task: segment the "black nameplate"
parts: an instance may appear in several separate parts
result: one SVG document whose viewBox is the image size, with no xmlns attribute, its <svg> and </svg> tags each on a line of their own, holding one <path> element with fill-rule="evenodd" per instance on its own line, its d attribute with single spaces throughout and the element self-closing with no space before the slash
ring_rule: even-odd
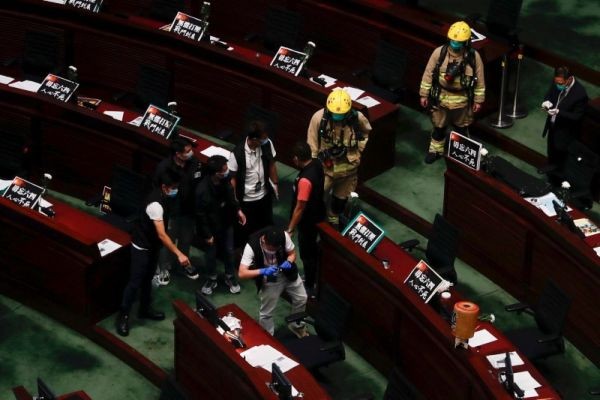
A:
<svg viewBox="0 0 600 400">
<path fill-rule="evenodd" d="M 154 105 L 150 105 L 144 115 L 140 126 L 150 132 L 158 135 L 167 139 L 168 139 L 181 119 L 179 117 Z"/>
<path fill-rule="evenodd" d="M 43 188 L 19 177 L 15 177 L 10 185 L 4 193 L 3 197 L 23 207 L 32 209 L 36 206 L 44 191 Z"/>
<path fill-rule="evenodd" d="M 357 214 L 355 218 L 347 225 L 342 234 L 343 236 L 348 238 L 363 248 L 369 253 L 375 248 L 378 243 L 382 240 L 386 232 L 362 212 Z"/>
<path fill-rule="evenodd" d="M 173 21 L 170 28 L 170 32 L 187 38 L 196 41 L 200 41 L 205 32 L 208 25 L 207 22 L 197 18 L 189 15 L 182 12 L 178 12 Z"/>
<path fill-rule="evenodd" d="M 37 93 L 40 94 L 51 97 L 57 100 L 64 102 L 68 102 L 71 97 L 76 90 L 78 88 L 79 84 L 56 75 L 52 74 L 48 74 L 38 89 Z"/>
<path fill-rule="evenodd" d="M 301 52 L 285 47 L 281 46 L 275 55 L 270 64 L 271 66 L 282 70 L 296 76 L 300 73 L 307 55 L 305 53 Z"/>
<path fill-rule="evenodd" d="M 448 157 L 466 166 L 475 170 L 479 170 L 480 168 L 481 154 L 482 144 L 471 139 L 456 132 L 452 131 L 450 134 L 450 139 L 448 149 Z"/>
<path fill-rule="evenodd" d="M 425 261 L 421 260 L 413 269 L 409 274 L 405 280 L 404 283 L 408 285 L 425 303 L 429 302 L 436 292 L 441 283 L 443 282 L 443 278 L 428 265 Z"/>
<path fill-rule="evenodd" d="M 98 13 L 102 4 L 102 0 L 67 0 L 67 5 L 77 8 L 85 9 L 85 10 L 93 12 Z"/>
</svg>

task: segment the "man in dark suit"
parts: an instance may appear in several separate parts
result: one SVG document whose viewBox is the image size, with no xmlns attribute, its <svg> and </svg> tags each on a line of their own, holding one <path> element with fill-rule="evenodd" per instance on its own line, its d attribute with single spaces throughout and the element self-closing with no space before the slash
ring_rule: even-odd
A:
<svg viewBox="0 0 600 400">
<path fill-rule="evenodd" d="M 580 125 L 588 101 L 588 97 L 584 88 L 575 78 L 566 66 L 556 67 L 554 74 L 554 80 L 542 103 L 542 107 L 548 114 L 542 137 L 548 135 L 547 152 L 549 164 L 554 165 L 561 166 L 564 162 L 567 156 L 567 149 L 572 142 L 579 139 L 581 132 Z"/>
</svg>

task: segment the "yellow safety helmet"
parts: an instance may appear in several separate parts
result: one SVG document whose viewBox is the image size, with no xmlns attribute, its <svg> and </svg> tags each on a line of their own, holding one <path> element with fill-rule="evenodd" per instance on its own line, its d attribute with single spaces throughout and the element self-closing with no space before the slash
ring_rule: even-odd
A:
<svg viewBox="0 0 600 400">
<path fill-rule="evenodd" d="M 351 110 L 352 105 L 352 101 L 351 97 L 347 91 L 340 88 L 336 88 L 329 94 L 327 99 L 326 106 L 328 111 L 334 114 L 345 114 Z"/>
<path fill-rule="evenodd" d="M 451 25 L 448 31 L 447 37 L 452 40 L 458 41 L 459 42 L 463 42 L 469 40 L 471 36 L 471 30 L 469 26 L 466 22 L 462 21 L 458 21 Z"/>
</svg>

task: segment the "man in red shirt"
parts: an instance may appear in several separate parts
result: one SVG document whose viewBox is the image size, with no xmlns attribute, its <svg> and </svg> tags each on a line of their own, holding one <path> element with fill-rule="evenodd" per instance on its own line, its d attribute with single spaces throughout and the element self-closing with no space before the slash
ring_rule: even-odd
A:
<svg viewBox="0 0 600 400">
<path fill-rule="evenodd" d="M 317 243 L 318 233 L 316 225 L 324 220 L 326 214 L 324 200 L 324 172 L 320 160 L 312 158 L 310 146 L 305 142 L 299 142 L 294 145 L 292 152 L 294 165 L 301 170 L 294 182 L 290 221 L 287 228 L 290 234 L 298 227 L 298 243 L 301 257 L 304 267 L 306 289 L 309 296 L 313 295 L 316 278 L 318 255 L 318 247 Z"/>
</svg>

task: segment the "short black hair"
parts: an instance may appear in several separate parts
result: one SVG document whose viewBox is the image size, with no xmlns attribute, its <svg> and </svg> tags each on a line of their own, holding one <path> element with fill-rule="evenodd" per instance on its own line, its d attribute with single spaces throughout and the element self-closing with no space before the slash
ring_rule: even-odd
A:
<svg viewBox="0 0 600 400">
<path fill-rule="evenodd" d="M 227 164 L 227 158 L 221 155 L 212 155 L 208 160 L 206 166 L 209 176 L 212 176 L 219 172 L 221 172 L 224 165 Z"/>
<path fill-rule="evenodd" d="M 297 141 L 294 145 L 292 149 L 292 156 L 298 157 L 297 158 L 301 161 L 307 161 L 311 159 L 312 159 L 312 151 L 310 147 L 307 142 L 301 141 Z"/>
<path fill-rule="evenodd" d="M 248 128 L 247 137 L 251 139 L 258 139 L 262 135 L 265 133 L 268 133 L 266 126 L 266 124 L 262 121 L 258 120 L 254 120 L 249 123 Z"/>
<path fill-rule="evenodd" d="M 159 179 L 159 184 L 161 185 L 172 186 L 179 184 L 181 180 L 181 174 L 177 171 L 169 167 L 164 172 L 160 174 Z"/>
<path fill-rule="evenodd" d="M 567 79 L 572 76 L 572 75 L 568 67 L 566 66 L 558 66 L 557 68 L 556 66 L 554 73 L 554 77 L 561 77 L 565 79 Z"/>
<path fill-rule="evenodd" d="M 284 247 L 286 240 L 285 235 L 283 229 L 274 227 L 271 227 L 266 230 L 265 237 L 265 243 L 271 246 L 280 247 Z"/>
<path fill-rule="evenodd" d="M 194 146 L 193 142 L 187 138 L 180 136 L 178 136 L 172 140 L 170 146 L 171 151 L 174 156 L 175 153 L 179 153 L 183 152 L 186 146 Z"/>
</svg>

